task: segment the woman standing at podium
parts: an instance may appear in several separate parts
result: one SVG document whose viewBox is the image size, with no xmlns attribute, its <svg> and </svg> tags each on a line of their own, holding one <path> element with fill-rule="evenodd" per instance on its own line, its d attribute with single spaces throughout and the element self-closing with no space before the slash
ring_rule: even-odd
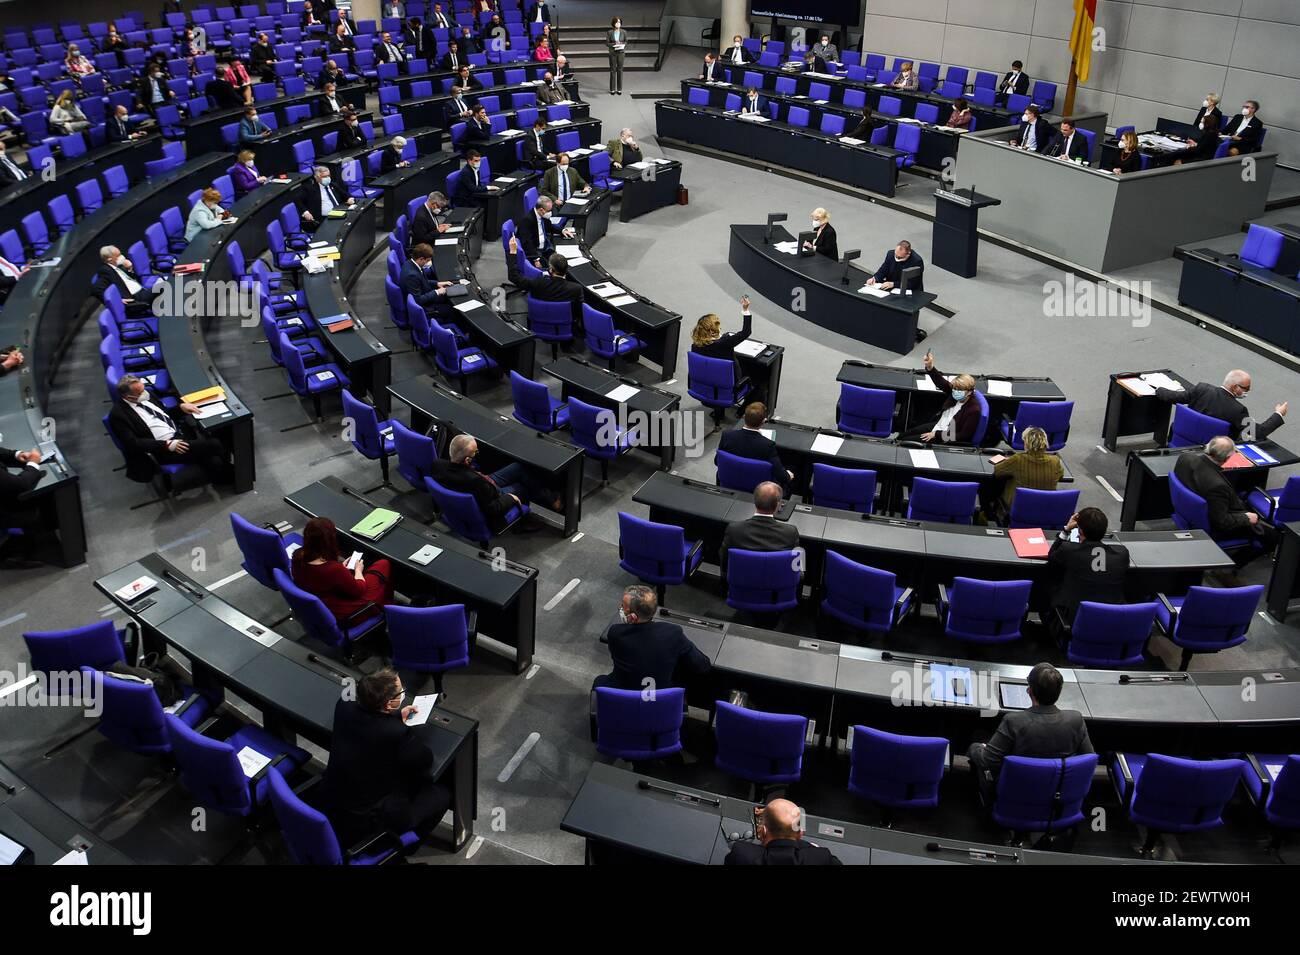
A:
<svg viewBox="0 0 1300 955">
<path fill-rule="evenodd" d="M 291 563 L 291 576 L 296 586 L 318 597 L 333 614 L 343 630 L 360 622 L 349 618 L 366 608 L 370 611 L 359 620 L 368 619 L 381 613 L 383 606 L 393 601 L 389 561 L 382 559 L 374 562 L 367 568 L 359 558 L 351 570 L 342 560 L 336 526 L 332 520 L 318 517 L 308 521 L 303 532 L 303 545 L 294 553 Z"/>
<path fill-rule="evenodd" d="M 828 257 L 833 261 L 838 261 L 838 253 L 836 233 L 834 227 L 830 225 L 828 211 L 819 206 L 809 214 L 814 231 L 812 240 L 804 242 L 804 250 L 811 251 Z"/>
</svg>

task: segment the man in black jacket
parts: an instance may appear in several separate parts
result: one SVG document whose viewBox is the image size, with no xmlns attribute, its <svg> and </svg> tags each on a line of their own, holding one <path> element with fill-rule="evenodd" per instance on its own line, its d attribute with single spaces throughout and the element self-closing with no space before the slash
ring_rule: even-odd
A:
<svg viewBox="0 0 1300 955">
<path fill-rule="evenodd" d="M 539 195 L 534 207 L 517 227 L 516 233 L 523 247 L 525 256 L 536 268 L 545 269 L 544 262 L 555 250 L 553 236 L 572 237 L 576 234 L 572 228 L 562 228 L 549 219 L 555 203 L 549 196 Z"/>
<path fill-rule="evenodd" d="M 1054 135 L 1051 124 L 1040 116 L 1039 106 L 1031 104 L 1024 109 L 1016 138 L 1010 143 L 1023 149 L 1036 151 L 1041 154 L 1046 153 Z"/>
<path fill-rule="evenodd" d="M 1062 611 L 1066 623 L 1071 625 L 1080 602 L 1085 601 L 1113 604 L 1125 603 L 1124 581 L 1129 567 L 1129 553 L 1122 544 L 1103 542 L 1109 523 L 1104 512 L 1094 507 L 1085 507 L 1071 517 L 1069 521 L 1053 542 L 1048 555 L 1048 565 L 1061 571 L 1061 579 L 1053 592 L 1051 603 Z M 1071 541 L 1071 533 L 1078 529 L 1079 541 Z"/>
<path fill-rule="evenodd" d="M 553 157 L 553 153 L 548 152 L 545 137 L 547 126 L 546 120 L 540 116 L 535 121 L 532 131 L 527 134 L 522 145 L 522 160 L 525 166 L 536 171 L 543 171 L 549 168 Z"/>
<path fill-rule="evenodd" d="M 442 70 L 458 71 L 461 66 L 469 63 L 466 58 L 467 54 L 461 50 L 456 40 L 451 40 L 448 44 L 448 52 L 440 59 L 440 66 Z"/>
<path fill-rule="evenodd" d="M 1081 134 L 1070 120 L 1063 120 L 1060 125 L 1059 130 L 1053 137 L 1045 154 L 1063 159 L 1080 160 L 1087 163 L 1089 159 L 1089 147 L 1086 137 Z"/>
<path fill-rule="evenodd" d="M 250 53 L 250 70 L 259 73 L 263 81 L 272 83 L 275 79 L 275 63 L 278 59 L 275 50 L 266 33 L 260 33 L 257 41 L 252 47 Z"/>
<path fill-rule="evenodd" d="M 117 387 L 118 397 L 109 413 L 108 425 L 124 450 L 128 479 L 146 484 L 157 472 L 150 456 L 160 464 L 184 464 L 201 468 L 211 483 L 221 483 L 230 481 L 231 471 L 224 446 L 217 439 L 187 435 L 158 401 L 148 394 L 144 381 L 131 373 L 120 378 Z M 200 410 L 192 404 L 181 403 L 177 410 L 190 416 Z"/>
<path fill-rule="evenodd" d="M 909 289 L 915 292 L 924 292 L 923 283 L 924 261 L 920 255 L 914 251 L 909 240 L 900 240 L 894 248 L 886 254 L 881 266 L 866 284 L 889 290 L 899 286 L 903 271 L 910 268 L 918 268 L 922 270 L 909 284 Z"/>
<path fill-rule="evenodd" d="M 410 257 L 403 265 L 400 273 L 399 284 L 403 296 L 411 296 L 427 312 L 446 315 L 452 310 L 445 290 L 454 283 L 447 281 L 439 281 L 433 270 L 434 249 L 428 244 L 419 243 L 412 247 Z"/>
<path fill-rule="evenodd" d="M 398 835 L 412 830 L 427 840 L 451 805 L 451 792 L 430 776 L 434 755 L 406 723 L 416 707 L 404 704 L 406 692 L 396 671 L 386 667 L 363 677 L 357 684 L 357 700 L 342 699 L 336 704 L 327 766 L 322 787 L 326 811 L 344 851 L 385 830 Z"/>
<path fill-rule="evenodd" d="M 624 590 L 619 609 L 620 622 L 609 626 L 606 637 L 613 663 L 613 672 L 595 677 L 592 686 L 639 691 L 683 687 L 707 673 L 711 667 L 710 660 L 690 640 L 678 624 L 656 619 L 657 599 L 654 588 L 635 583 Z"/>
<path fill-rule="evenodd" d="M 1243 105 L 1241 112 L 1225 122 L 1221 130 L 1223 134 L 1228 136 L 1232 143 L 1228 151 L 1229 156 L 1255 152 L 1260 149 L 1264 126 L 1257 116 L 1259 105 L 1257 101 L 1247 100 Z"/>
<path fill-rule="evenodd" d="M 1251 391 L 1252 379 L 1249 373 L 1240 369 L 1234 369 L 1225 376 L 1222 385 L 1216 386 L 1204 381 L 1184 390 L 1156 389 L 1156 398 L 1172 404 L 1185 404 L 1196 412 L 1227 422 L 1229 436 L 1235 441 L 1250 442 L 1266 438 L 1283 423 L 1288 410 L 1288 402 L 1275 405 L 1274 413 L 1261 422 L 1255 422 L 1241 400 Z"/>
<path fill-rule="evenodd" d="M 580 284 L 568 278 L 568 261 L 556 252 L 547 259 L 547 271 L 535 278 L 525 276 L 518 265 L 517 252 L 520 247 L 517 234 L 509 241 L 508 273 L 510 282 L 517 287 L 526 290 L 537 299 L 552 302 L 567 301 L 571 303 L 576 331 L 581 325 L 582 306 L 584 299 L 584 289 Z"/>
<path fill-rule="evenodd" d="M 336 190 L 328 167 L 318 165 L 314 170 L 314 180 L 307 184 L 302 194 L 303 206 L 302 220 L 304 228 L 314 232 L 324 220 L 329 211 L 336 209 L 345 209 L 355 204 L 355 200 L 342 190 Z"/>
<path fill-rule="evenodd" d="M 842 865 L 841 861 L 826 848 L 804 840 L 803 809 L 787 799 L 775 799 L 757 811 L 759 819 L 753 836 L 758 842 L 742 841 L 734 843 L 724 861 L 724 865 Z"/>
<path fill-rule="evenodd" d="M 489 195 L 499 191 L 499 187 L 491 183 L 489 169 L 483 165 L 482 156 L 475 150 L 471 149 L 466 152 L 466 164 L 462 166 L 453 198 L 454 203 L 458 206 L 486 206 Z"/>
<path fill-rule="evenodd" d="M 401 136 L 395 136 L 388 146 L 384 148 L 381 158 L 380 169 L 380 174 L 388 173 L 400 168 L 404 168 L 410 166 L 410 161 L 405 159 L 403 155 L 407 142 L 406 138 Z"/>
<path fill-rule="evenodd" d="M 437 238 L 448 229 L 448 199 L 443 193 L 436 191 L 430 193 L 426 198 L 426 202 L 418 208 L 410 224 L 410 243 L 412 247 L 422 244 L 433 246 Z"/>
<path fill-rule="evenodd" d="M 36 487 L 44 477 L 39 450 L 16 451 L 0 447 L 0 529 L 19 528 L 23 533 L 11 535 L 5 543 L 6 556 L 0 566 L 18 569 L 42 566 L 34 558 L 38 541 L 43 532 L 39 507 L 30 502 L 20 500 L 20 496 Z"/>
<path fill-rule="evenodd" d="M 1228 436 L 1219 436 L 1210 440 L 1202 450 L 1192 450 L 1180 455 L 1173 472 L 1182 485 L 1206 500 L 1211 536 L 1217 540 L 1257 540 L 1261 548 L 1242 548 L 1236 559 L 1240 567 L 1254 558 L 1271 552 L 1277 541 L 1277 530 L 1247 506 L 1234 487 L 1222 473 L 1223 464 L 1235 453 L 1235 445 Z"/>
<path fill-rule="evenodd" d="M 995 102 L 999 105 L 1004 105 L 1011 94 L 1023 95 L 1027 94 L 1029 87 L 1029 79 L 1023 70 L 1022 61 L 1014 60 L 1010 69 L 1003 77 L 995 97 Z"/>
<path fill-rule="evenodd" d="M 449 460 L 437 459 L 433 465 L 433 478 L 447 490 L 472 494 L 489 528 L 495 533 L 503 529 L 510 511 L 531 501 L 540 501 L 556 512 L 562 511 L 563 503 L 561 497 L 546 489 L 521 463 L 513 462 L 487 476 L 472 466 L 478 452 L 477 441 L 470 434 L 461 434 L 453 438 L 448 449 Z"/>
<path fill-rule="evenodd" d="M 466 143 L 487 142 L 493 135 L 490 122 L 485 107 L 481 104 L 475 104 L 472 109 L 470 117 L 466 121 L 464 140 Z"/>
<path fill-rule="evenodd" d="M 144 131 L 133 130 L 132 126 L 128 119 L 129 113 L 125 105 L 119 104 L 105 122 L 106 138 L 107 143 L 127 142 L 134 139 L 142 138 L 147 135 Z"/>
<path fill-rule="evenodd" d="M 459 86 L 466 92 L 484 88 L 484 83 L 474 78 L 468 66 L 463 64 L 457 71 L 457 75 L 454 81 L 454 85 Z"/>
<path fill-rule="evenodd" d="M 770 552 L 796 550 L 799 546 L 799 532 L 795 526 L 776 517 L 782 498 L 781 486 L 773 482 L 762 482 L 754 489 L 755 514 L 746 520 L 732 522 L 726 527 L 719 551 L 721 572 L 726 578 L 728 551 L 735 550 Z"/>
<path fill-rule="evenodd" d="M 318 76 L 315 87 L 319 90 L 323 90 L 327 83 L 333 83 L 337 87 L 342 86 L 346 81 L 346 75 L 344 71 L 339 68 L 335 60 L 329 59 L 326 63 L 324 68 Z"/>
<path fill-rule="evenodd" d="M 1028 693 L 1033 704 L 1029 709 L 1009 712 L 1003 718 L 989 743 L 973 743 L 967 753 L 984 805 L 991 807 L 996 789 L 996 782 L 1003 760 L 1008 756 L 1055 759 L 1094 753 L 1082 714 L 1077 711 L 1057 709 L 1056 704 L 1063 687 L 1063 677 L 1055 667 L 1047 663 L 1040 663 L 1031 669 L 1028 679 Z"/>
<path fill-rule="evenodd" d="M 0 141 L 0 186 L 8 185 L 23 181 L 30 177 L 33 172 L 29 169 L 24 169 L 9 156 L 4 143 Z"/>
<path fill-rule="evenodd" d="M 447 127 L 456 122 L 466 122 L 473 110 L 473 106 L 465 97 L 463 88 L 458 85 L 453 85 L 450 91 L 450 97 L 444 109 Z"/>
<path fill-rule="evenodd" d="M 100 248 L 101 264 L 92 279 L 92 288 L 97 297 L 101 298 L 108 287 L 115 286 L 128 312 L 148 311 L 151 304 L 163 287 L 161 281 L 152 288 L 145 287 L 135 270 L 132 262 L 115 246 L 108 245 Z"/>
<path fill-rule="evenodd" d="M 342 113 L 344 120 L 344 126 L 339 132 L 337 143 L 338 150 L 342 151 L 361 148 L 369 144 L 361 126 L 359 118 L 355 111 L 347 110 Z"/>
<path fill-rule="evenodd" d="M 780 485 L 783 491 L 788 491 L 794 473 L 785 468 L 781 461 L 775 441 L 762 433 L 762 427 L 767 417 L 765 405 L 760 402 L 752 402 L 745 407 L 741 426 L 724 432 L 720 438 L 718 450 L 744 458 L 769 462 L 771 466 L 770 480 Z"/>
</svg>

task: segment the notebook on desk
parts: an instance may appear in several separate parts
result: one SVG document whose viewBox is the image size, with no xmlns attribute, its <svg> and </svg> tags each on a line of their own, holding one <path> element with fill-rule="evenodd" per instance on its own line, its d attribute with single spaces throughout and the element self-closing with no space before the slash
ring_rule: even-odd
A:
<svg viewBox="0 0 1300 955">
<path fill-rule="evenodd" d="M 397 512 L 384 508 L 375 508 L 369 514 L 350 529 L 351 532 L 372 541 L 377 541 L 402 520 L 402 515 Z"/>
<path fill-rule="evenodd" d="M 1017 556 L 1023 558 L 1046 558 L 1050 550 L 1051 542 L 1041 528 L 1012 528 L 1007 532 L 1013 543 Z"/>
<path fill-rule="evenodd" d="M 320 320 L 319 324 L 331 333 L 337 333 L 354 327 L 354 322 L 351 316 L 346 314 L 341 314 L 324 318 Z"/>
</svg>

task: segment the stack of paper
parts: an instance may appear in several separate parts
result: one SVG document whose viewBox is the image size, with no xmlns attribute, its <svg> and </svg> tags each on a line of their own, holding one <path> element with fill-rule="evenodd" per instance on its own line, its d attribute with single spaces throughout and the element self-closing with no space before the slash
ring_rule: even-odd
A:
<svg viewBox="0 0 1300 955">
<path fill-rule="evenodd" d="M 858 289 L 858 292 L 864 294 L 879 298 L 883 298 L 888 297 L 889 293 L 887 290 L 883 290 L 876 286 L 870 285 L 865 285 Z"/>
<path fill-rule="evenodd" d="M 197 420 L 202 420 L 210 418 L 219 417 L 229 413 L 230 409 L 225 401 L 218 401 L 203 406 L 192 416 Z"/>
<path fill-rule="evenodd" d="M 862 145 L 867 141 L 860 139 L 844 135 L 839 137 L 840 142 L 855 146 Z"/>
<path fill-rule="evenodd" d="M 987 382 L 987 394 L 998 397 L 1008 397 L 1012 396 L 1012 382 L 1003 380 L 989 379 Z"/>
<path fill-rule="evenodd" d="M 1141 377 L 1129 377 L 1119 379 L 1120 384 L 1136 396 L 1143 397 L 1153 396 L 1156 390 Z"/>
<path fill-rule="evenodd" d="M 483 303 L 476 299 L 468 299 L 458 303 L 453 306 L 456 310 L 466 313 L 476 309 L 484 307 Z"/>
<path fill-rule="evenodd" d="M 603 298 L 608 299 L 625 294 L 626 291 L 611 282 L 606 282 L 598 285 L 588 286 L 589 290 L 594 292 Z"/>
<path fill-rule="evenodd" d="M 1154 388 L 1158 389 L 1162 388 L 1170 390 L 1182 390 L 1182 386 L 1179 382 L 1162 372 L 1150 372 L 1140 376 L 1147 384 Z"/>
<path fill-rule="evenodd" d="M 748 357 L 757 357 L 766 347 L 765 343 L 751 339 L 749 339 L 734 346 L 733 351 L 737 354 Z"/>
<path fill-rule="evenodd" d="M 623 307 L 637 303 L 636 297 L 628 294 L 624 294 L 608 300 L 608 304 L 618 307 Z"/>
<path fill-rule="evenodd" d="M 586 205 L 590 201 L 588 198 L 580 197 L 571 197 L 567 200 L 567 204 L 581 207 Z"/>
<path fill-rule="evenodd" d="M 740 119 L 753 122 L 766 123 L 770 121 L 770 117 L 760 114 L 752 113 L 741 114 Z"/>
<path fill-rule="evenodd" d="M 557 244 L 555 247 L 556 252 L 567 259 L 580 258 L 582 254 L 580 246 L 576 244 Z"/>
<path fill-rule="evenodd" d="M 798 253 L 798 245 L 797 240 L 779 242 L 774 244 L 774 248 L 778 251 L 787 254 L 794 255 Z"/>
<path fill-rule="evenodd" d="M 918 376 L 917 381 L 917 390 L 926 391 L 938 391 L 938 388 L 932 380 L 927 376 Z"/>
</svg>

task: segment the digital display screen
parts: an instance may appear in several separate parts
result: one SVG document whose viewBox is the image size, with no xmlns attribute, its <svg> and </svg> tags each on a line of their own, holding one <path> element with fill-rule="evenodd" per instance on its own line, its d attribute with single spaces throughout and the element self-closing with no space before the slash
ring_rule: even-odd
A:
<svg viewBox="0 0 1300 955">
<path fill-rule="evenodd" d="M 861 21 L 860 0 L 754 0 L 750 7 L 751 18 L 764 18 L 775 17 L 809 23 L 824 23 L 832 25 L 859 25 Z"/>
<path fill-rule="evenodd" d="M 1029 695 L 1027 685 L 999 682 L 999 694 L 1002 708 L 1019 710 L 1028 709 L 1032 706 L 1032 700 Z"/>
</svg>

